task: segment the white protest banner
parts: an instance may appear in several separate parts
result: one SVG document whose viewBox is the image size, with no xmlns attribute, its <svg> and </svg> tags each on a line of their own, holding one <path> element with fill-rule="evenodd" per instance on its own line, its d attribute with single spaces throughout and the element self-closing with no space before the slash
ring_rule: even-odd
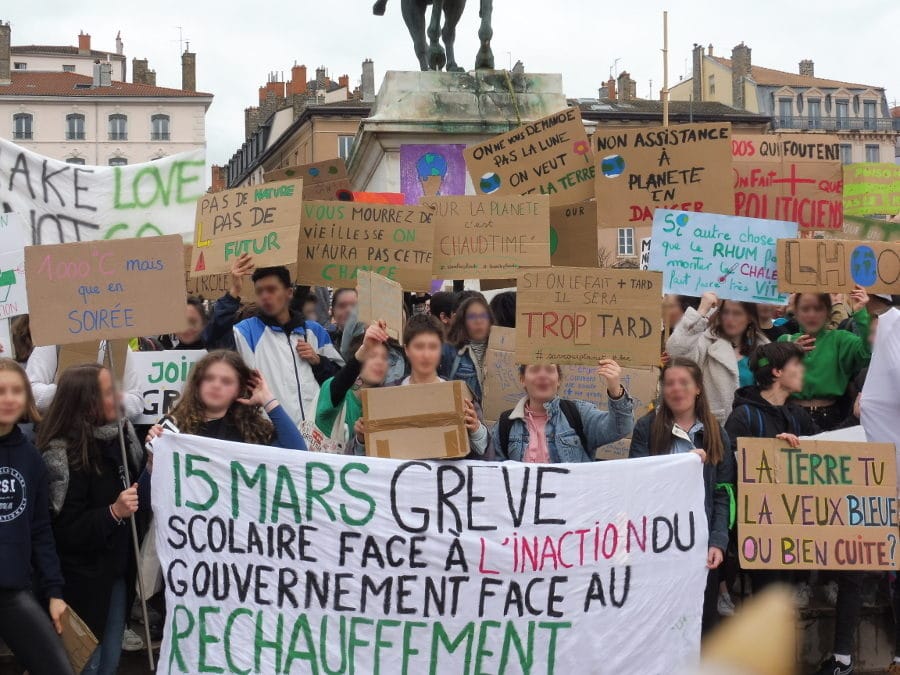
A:
<svg viewBox="0 0 900 675">
<path fill-rule="evenodd" d="M 28 306 L 24 258 L 25 236 L 21 220 L 17 214 L 11 213 L 0 213 L 0 318 L 8 318 L 28 313 Z"/>
<path fill-rule="evenodd" d="M 0 319 L 0 347 L 2 347 L 2 356 L 15 359 L 16 357 L 15 350 L 12 342 L 10 320 L 8 319 Z"/>
<path fill-rule="evenodd" d="M 192 232 L 196 201 L 206 192 L 205 154 L 200 150 L 181 153 L 150 162 L 119 166 L 100 166 L 78 165 L 42 156 L 0 138 L 0 212 L 15 211 L 24 219 L 29 244 L 52 244 L 101 239 L 144 237 L 168 234 L 184 234 Z"/>
<path fill-rule="evenodd" d="M 166 584 L 167 621 L 159 659 L 165 672 L 323 673 L 343 663 L 342 672 L 442 674 L 479 673 L 665 673 L 698 658 L 708 536 L 700 460 L 689 453 L 605 463 L 542 465 L 512 463 L 407 461 L 309 453 L 165 433 L 155 444 L 152 489 L 157 549 Z"/>
<path fill-rule="evenodd" d="M 707 292 L 715 292 L 721 299 L 783 305 L 787 304 L 788 294 L 779 292 L 776 251 L 778 238 L 794 238 L 798 230 L 798 223 L 715 214 L 655 209 L 649 269 L 665 273 L 663 293 L 698 297 Z"/>
<path fill-rule="evenodd" d="M 206 350 L 170 350 L 150 352 L 136 352 L 128 350 L 124 374 L 126 390 L 139 392 L 144 402 L 143 412 L 137 417 L 130 418 L 134 424 L 154 424 L 161 418 L 169 413 L 179 398 L 194 363 L 207 354 Z"/>
<path fill-rule="evenodd" d="M 639 269 L 645 271 L 649 270 L 651 245 L 652 237 L 641 238 L 640 260 L 639 265 Z"/>
</svg>

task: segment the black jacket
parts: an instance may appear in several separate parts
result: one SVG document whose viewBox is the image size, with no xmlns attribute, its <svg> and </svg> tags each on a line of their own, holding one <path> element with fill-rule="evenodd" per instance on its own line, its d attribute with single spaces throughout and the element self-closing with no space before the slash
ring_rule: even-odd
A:
<svg viewBox="0 0 900 675">
<path fill-rule="evenodd" d="M 32 565 L 37 570 L 44 594 L 48 597 L 63 598 L 63 580 L 52 531 L 48 497 L 48 483 L 47 470 L 39 452 L 24 436 L 17 426 L 12 432 L 0 438 L 0 589 L 25 589 L 31 587 Z"/>
<path fill-rule="evenodd" d="M 807 436 L 817 434 L 820 430 L 805 409 L 789 400 L 784 406 L 774 406 L 762 397 L 758 386 L 746 386 L 736 392 L 732 411 L 725 424 L 725 428 L 730 438 L 732 450 L 736 451 L 738 437 L 767 438 L 775 438 L 778 434 L 789 433 L 798 436 Z"/>
</svg>

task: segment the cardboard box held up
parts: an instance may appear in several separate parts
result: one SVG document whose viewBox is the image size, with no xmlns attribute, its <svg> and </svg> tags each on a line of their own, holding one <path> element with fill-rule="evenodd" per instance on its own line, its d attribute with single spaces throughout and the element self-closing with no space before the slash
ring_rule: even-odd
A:
<svg viewBox="0 0 900 675">
<path fill-rule="evenodd" d="M 464 402 L 473 398 L 466 384 L 460 381 L 424 385 L 415 385 L 362 390 L 363 414 L 366 426 L 366 456 L 409 460 L 422 459 L 460 458 L 467 456 L 469 449 L 468 434 L 464 421 Z M 406 413 L 398 416 L 398 410 Z"/>
</svg>

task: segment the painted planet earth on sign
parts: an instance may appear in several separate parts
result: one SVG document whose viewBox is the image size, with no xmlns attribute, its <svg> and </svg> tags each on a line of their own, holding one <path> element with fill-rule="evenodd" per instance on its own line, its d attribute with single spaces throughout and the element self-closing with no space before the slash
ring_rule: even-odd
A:
<svg viewBox="0 0 900 675">
<path fill-rule="evenodd" d="M 625 162 L 621 155 L 612 155 L 602 159 L 600 168 L 603 175 L 609 178 L 614 178 L 619 176 L 624 172 L 625 166 Z"/>
<path fill-rule="evenodd" d="M 851 275 L 855 283 L 864 287 L 872 286 L 877 281 L 877 262 L 874 250 L 868 246 L 863 245 L 855 247 L 851 255 Z"/>
<path fill-rule="evenodd" d="M 480 188 L 483 193 L 490 194 L 498 190 L 501 185 L 501 180 L 498 174 L 492 172 L 483 175 L 480 181 Z"/>
</svg>

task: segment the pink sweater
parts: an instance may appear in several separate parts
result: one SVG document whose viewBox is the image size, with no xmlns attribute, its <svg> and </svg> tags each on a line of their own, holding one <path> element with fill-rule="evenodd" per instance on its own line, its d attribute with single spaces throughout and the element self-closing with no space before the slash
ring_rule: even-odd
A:
<svg viewBox="0 0 900 675">
<path fill-rule="evenodd" d="M 550 459 L 548 445 L 545 431 L 548 418 L 548 414 L 543 408 L 538 412 L 533 411 L 526 403 L 525 411 L 526 425 L 528 433 L 528 445 L 523 457 L 523 462 L 534 463 L 549 463 Z"/>
</svg>

